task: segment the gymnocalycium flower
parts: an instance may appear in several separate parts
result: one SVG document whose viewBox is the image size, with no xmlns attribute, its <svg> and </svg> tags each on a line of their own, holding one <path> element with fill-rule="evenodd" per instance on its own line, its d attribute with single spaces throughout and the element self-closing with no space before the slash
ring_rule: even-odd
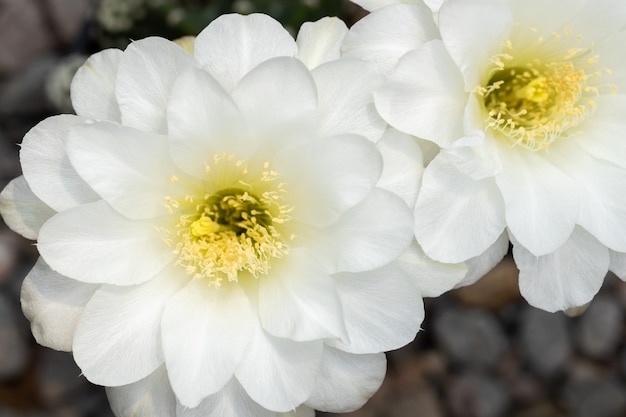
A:
<svg viewBox="0 0 626 417">
<path fill-rule="evenodd" d="M 520 271 L 520 291 L 533 306 L 552 311 L 578 306 L 591 301 L 609 269 L 626 279 L 626 117 L 626 53 L 624 49 L 626 4 L 617 0 L 590 1 L 586 0 L 519 1 L 515 0 L 447 0 L 426 6 L 420 1 L 386 1 L 364 0 L 356 2 L 376 10 L 352 28 L 343 45 L 344 55 L 370 60 L 389 76 L 389 81 L 375 92 L 376 109 L 387 122 L 398 130 L 435 143 L 442 149 L 425 170 L 414 213 L 416 238 L 428 256 L 443 262 L 460 262 L 486 251 L 505 233 L 514 244 L 513 254 Z"/>
<path fill-rule="evenodd" d="M 0 195 L 0 212 L 14 230 L 36 241 L 41 257 L 23 283 L 22 304 L 39 344 L 71 352 L 88 380 L 107 387 L 112 407 L 117 416 L 188 417 L 313 415 L 312 408 L 341 413 L 360 407 L 379 386 L 385 373 L 385 352 L 412 341 L 423 317 L 420 292 L 412 276 L 392 261 L 406 250 L 413 238 L 412 213 L 401 198 L 381 187 L 382 157 L 374 142 L 384 135 L 385 124 L 374 112 L 370 94 L 381 78 L 363 62 L 339 59 L 339 45 L 348 28 L 335 18 L 304 26 L 296 42 L 275 20 L 263 15 L 224 15 L 209 25 L 186 49 L 157 36 L 134 42 L 124 51 L 109 49 L 93 55 L 79 71 L 72 83 L 72 99 L 77 115 L 61 115 L 44 120 L 25 136 L 20 153 L 24 175 L 12 181 Z"/>
</svg>

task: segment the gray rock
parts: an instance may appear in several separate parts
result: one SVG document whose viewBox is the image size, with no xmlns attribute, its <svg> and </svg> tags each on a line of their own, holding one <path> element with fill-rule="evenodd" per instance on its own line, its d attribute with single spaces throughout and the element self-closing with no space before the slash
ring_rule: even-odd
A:
<svg viewBox="0 0 626 417">
<path fill-rule="evenodd" d="M 621 330 L 624 317 L 624 312 L 618 301 L 607 296 L 602 296 L 593 300 L 588 309 L 580 318 L 578 324 L 576 333 L 578 345 L 581 351 L 592 358 L 601 359 L 606 359 L 616 351 L 621 340 Z"/>
<path fill-rule="evenodd" d="M 563 395 L 565 403 L 569 411 L 569 416 L 574 417 L 622 417 L 626 411 L 626 386 L 622 383 L 615 380 L 601 380 L 592 381 L 573 381 L 566 385 Z"/>
<path fill-rule="evenodd" d="M 19 116 L 37 114 L 45 114 L 51 112 L 52 106 L 46 96 L 44 88 L 47 77 L 55 67 L 60 58 L 49 55 L 34 62 L 22 71 L 18 72 L 12 77 L 0 84 L 0 117 Z"/>
<path fill-rule="evenodd" d="M 454 308 L 445 311 L 435 319 L 433 327 L 435 337 L 437 342 L 452 361 L 465 366 L 477 368 L 490 368 L 497 364 L 507 346 L 507 340 L 500 325 L 493 315 L 485 311 L 459 308 Z"/>
<path fill-rule="evenodd" d="M 503 385 L 497 381 L 482 375 L 476 374 L 469 374 L 454 378 L 451 382 L 447 395 L 448 403 L 454 417 L 495 417 L 504 416 L 508 409 L 511 401 L 509 394 Z"/>
<path fill-rule="evenodd" d="M 71 354 L 66 352 L 61 352 L 41 347 L 39 350 L 39 360 L 37 366 L 37 378 L 40 401 L 49 410 L 60 408 L 69 402 L 71 404 L 76 399 L 88 392 L 90 388 L 90 384 L 85 378 L 81 376 L 81 371 L 75 363 Z"/>
<path fill-rule="evenodd" d="M 0 285 L 8 281 L 14 269 L 16 268 L 18 261 L 19 242 L 15 234 L 6 229 L 0 229 Z"/>
<path fill-rule="evenodd" d="M 534 373 L 542 377 L 551 377 L 563 371 L 572 353 L 572 344 L 568 326 L 568 318 L 562 313 L 549 313 L 529 306 L 521 313 L 520 338 L 520 346 L 525 362 Z"/>
<path fill-rule="evenodd" d="M 5 379 L 19 375 L 26 367 L 28 356 L 27 346 L 23 332 L 21 331 L 15 310 L 17 307 L 11 303 L 9 299 L 0 293 L 0 380 Z"/>
</svg>

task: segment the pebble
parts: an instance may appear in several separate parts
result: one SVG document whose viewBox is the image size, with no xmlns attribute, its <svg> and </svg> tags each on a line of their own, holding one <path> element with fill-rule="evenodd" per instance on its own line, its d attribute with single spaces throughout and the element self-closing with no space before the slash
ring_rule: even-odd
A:
<svg viewBox="0 0 626 417">
<path fill-rule="evenodd" d="M 617 349 L 619 344 L 622 339 L 622 329 L 624 318 L 624 312 L 622 307 L 616 299 L 605 296 L 595 298 L 585 313 L 581 316 L 576 329 L 576 340 L 581 351 L 592 358 L 601 359 L 608 359 Z"/>
<path fill-rule="evenodd" d="M 450 383 L 447 395 L 448 403 L 454 417 L 497 417 L 504 416 L 509 407 L 511 402 L 509 394 L 503 385 L 488 376 L 477 374 L 467 374 L 454 378 Z"/>
<path fill-rule="evenodd" d="M 564 391 L 564 401 L 569 411 L 569 416 L 574 417 L 622 417 L 626 411 L 626 385 L 616 380 L 605 379 L 593 381 L 574 381 L 565 386 Z"/>
<path fill-rule="evenodd" d="M 568 318 L 562 313 L 550 313 L 528 306 L 521 312 L 520 341 L 520 348 L 526 362 L 532 371 L 541 377 L 552 377 L 563 371 L 572 353 L 572 346 L 568 326 Z"/>
<path fill-rule="evenodd" d="M 507 341 L 503 330 L 495 317 L 486 311 L 461 308 L 453 308 L 445 311 L 435 318 L 433 329 L 437 343 L 450 357 L 452 361 L 464 366 L 476 368 L 490 368 L 496 365 L 507 346 Z"/>
<path fill-rule="evenodd" d="M 17 376 L 24 370 L 27 364 L 28 354 L 28 350 L 24 335 L 20 328 L 18 319 L 14 311 L 16 308 L 6 296 L 0 293 L 0 380 Z"/>
<path fill-rule="evenodd" d="M 14 76 L 0 84 L 0 117 L 22 116 L 36 114 L 47 114 L 53 111 L 52 105 L 47 98 L 44 88 L 47 77 L 54 69 L 60 58 L 53 55 L 49 55 L 40 58 L 23 70 L 18 72 Z"/>
</svg>

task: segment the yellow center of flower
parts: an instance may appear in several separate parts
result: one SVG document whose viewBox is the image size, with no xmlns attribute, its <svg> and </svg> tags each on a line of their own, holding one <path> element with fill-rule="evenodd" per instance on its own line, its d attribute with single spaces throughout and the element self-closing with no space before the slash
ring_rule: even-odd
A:
<svg viewBox="0 0 626 417">
<path fill-rule="evenodd" d="M 221 280 L 238 281 L 242 274 L 249 274 L 256 278 L 269 272 L 273 261 L 288 254 L 289 248 L 287 241 L 294 237 L 286 238 L 283 225 L 290 220 L 291 207 L 283 203 L 285 191 L 284 183 L 278 183 L 278 174 L 269 169 L 269 163 L 265 163 L 257 176 L 252 175 L 242 161 L 235 161 L 232 156 L 221 155 L 214 159 L 214 167 L 207 166 L 207 181 L 195 186 L 195 190 L 210 191 L 199 195 L 186 195 L 181 201 L 166 196 L 166 207 L 177 219 L 173 233 L 163 228 L 167 236 L 165 240 L 177 256 L 177 264 L 185 268 L 186 272 L 194 278 L 204 279 L 219 287 Z M 172 182 L 179 182 L 178 177 L 171 177 Z"/>
<path fill-rule="evenodd" d="M 511 40 L 507 41 L 503 52 L 496 55 L 492 59 L 489 75 L 484 84 L 475 88 L 474 92 L 481 95 L 486 114 L 485 126 L 487 130 L 495 131 L 495 136 L 516 145 L 535 151 L 548 148 L 559 137 L 580 133 L 576 128 L 593 112 L 595 105 L 593 97 L 599 93 L 596 83 L 591 84 L 592 77 L 599 77 L 601 72 L 598 68 L 598 56 L 593 54 L 593 45 L 584 48 L 577 46 L 582 40 L 582 36 L 574 36 L 572 31 L 566 29 L 563 34 L 553 34 L 548 41 L 537 35 L 535 29 L 530 28 L 530 34 L 536 37 L 530 46 L 526 36 L 523 47 L 515 48 Z"/>
</svg>

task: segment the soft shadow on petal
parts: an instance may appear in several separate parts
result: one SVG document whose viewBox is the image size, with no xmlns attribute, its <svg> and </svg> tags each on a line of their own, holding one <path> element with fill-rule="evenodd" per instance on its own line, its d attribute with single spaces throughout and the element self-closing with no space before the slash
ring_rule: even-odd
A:
<svg viewBox="0 0 626 417">
<path fill-rule="evenodd" d="M 486 251 L 479 255 L 469 259 L 465 263 L 468 269 L 467 273 L 463 280 L 456 287 L 461 287 L 470 285 L 476 282 L 494 268 L 502 259 L 507 254 L 509 247 L 509 239 L 508 234 L 505 230 L 501 235 Z"/>
<path fill-rule="evenodd" d="M 23 175 L 14 179 L 4 188 L 0 194 L 0 213 L 5 223 L 15 232 L 28 239 L 36 240 L 38 235 L 39 230 L 44 223 L 53 216 L 56 212 L 40 200 L 31 190 Z"/>
<path fill-rule="evenodd" d="M 161 367 L 145 378 L 135 383 L 119 387 L 107 387 L 106 391 L 112 410 L 116 417 L 126 417 L 130 416 L 143 417 L 172 417 L 176 415 L 176 399 L 170 387 L 165 366 Z"/>
</svg>

